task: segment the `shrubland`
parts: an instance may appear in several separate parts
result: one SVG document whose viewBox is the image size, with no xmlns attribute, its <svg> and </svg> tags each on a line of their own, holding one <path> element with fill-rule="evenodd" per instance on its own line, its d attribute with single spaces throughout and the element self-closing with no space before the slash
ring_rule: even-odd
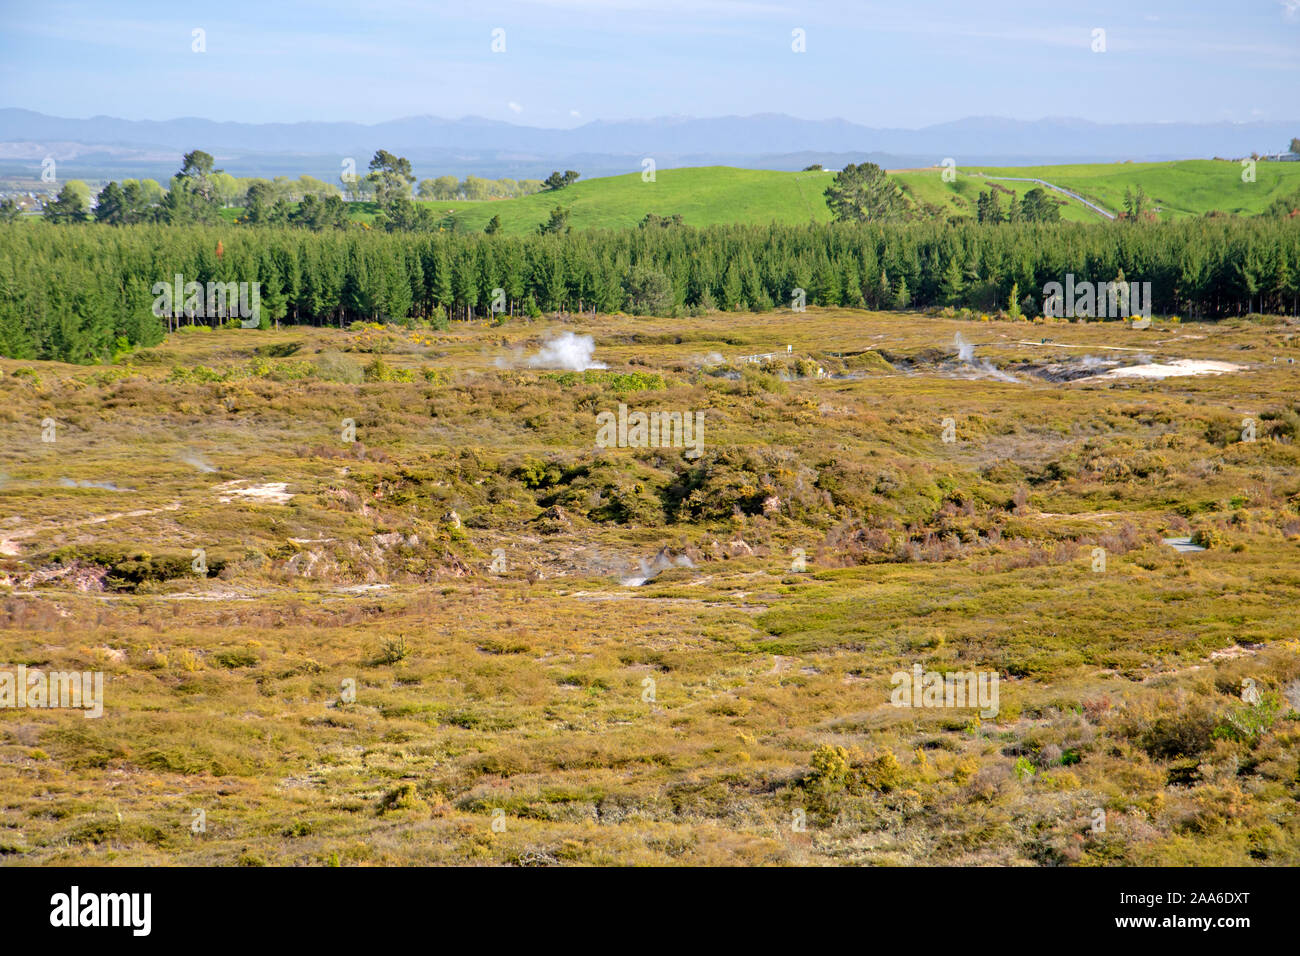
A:
<svg viewBox="0 0 1300 956">
<path fill-rule="evenodd" d="M 383 863 L 1056 864 L 1295 864 L 1300 858 L 1300 661 L 1292 611 L 1300 594 L 1300 471 L 1295 380 L 1300 330 L 1281 318 L 1152 324 L 985 321 L 815 308 L 798 314 L 484 322 L 176 332 L 105 367 L 0 359 L 0 663 L 105 673 L 105 714 L 0 708 L 0 848 L 7 863 L 379 864 Z M 619 406 L 704 412 L 704 450 L 596 447 L 596 414 Z M 999 712 L 892 706 L 891 675 L 913 668 L 998 674 Z M 1240 372 L 1163 380 L 1057 380 L 1043 372 L 1093 356 L 1141 355 L 1234 361 Z M 536 369 L 525 360 L 562 330 L 590 335 L 601 370 Z M 1010 382 L 955 356 L 958 331 Z M 1191 538 L 1208 550 L 1179 553 L 1162 538 Z"/>
</svg>

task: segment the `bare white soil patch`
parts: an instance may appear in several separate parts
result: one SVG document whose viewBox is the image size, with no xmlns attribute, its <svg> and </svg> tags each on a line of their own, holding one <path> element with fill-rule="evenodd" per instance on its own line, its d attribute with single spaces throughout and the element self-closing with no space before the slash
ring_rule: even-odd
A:
<svg viewBox="0 0 1300 956">
<path fill-rule="evenodd" d="M 228 590 L 226 591 L 215 591 L 203 593 L 195 592 L 179 592 L 170 594 L 160 595 L 162 600 L 179 601 L 196 601 L 209 602 L 232 601 L 250 601 L 254 599 L 251 595 Z"/>
<path fill-rule="evenodd" d="M 45 532 L 56 532 L 82 526 L 99 524 L 123 518 L 143 517 L 166 511 L 174 511 L 180 508 L 180 503 L 174 503 L 163 508 L 138 510 L 125 512 L 116 512 L 106 515 L 60 524 L 31 527 L 12 532 L 0 538 L 0 555 L 19 556 L 21 552 L 18 541 Z"/>
<path fill-rule="evenodd" d="M 1147 379 L 1163 379 L 1167 378 L 1210 374 L 1214 375 L 1242 371 L 1245 367 L 1231 363 L 1208 360 L 1186 359 L 1178 359 L 1165 363 L 1150 363 L 1118 368 L 1080 380 L 1090 382 L 1130 378 Z"/>
<path fill-rule="evenodd" d="M 1112 512 L 1072 513 L 1058 513 L 1040 512 L 1038 517 L 1048 519 L 1066 519 L 1089 520 L 1096 520 L 1104 518 L 1120 516 L 1121 512 Z"/>
<path fill-rule="evenodd" d="M 224 496 L 219 499 L 222 503 L 231 503 L 233 496 L 248 500 L 269 503 L 286 504 L 295 494 L 287 492 L 287 482 L 273 482 L 258 484 L 251 484 L 246 480 L 235 480 L 214 486 L 213 491 Z"/>
<path fill-rule="evenodd" d="M 1229 660 L 1253 655 L 1266 646 L 1262 643 L 1251 643 L 1243 645 L 1235 645 L 1211 652 L 1208 659 L 1212 661 Z"/>
</svg>

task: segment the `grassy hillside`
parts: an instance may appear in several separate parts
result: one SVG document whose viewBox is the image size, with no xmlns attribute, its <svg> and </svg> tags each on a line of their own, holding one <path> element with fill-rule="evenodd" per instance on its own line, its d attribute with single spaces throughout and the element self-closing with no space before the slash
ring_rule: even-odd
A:
<svg viewBox="0 0 1300 956">
<path fill-rule="evenodd" d="M 698 227 L 734 223 L 796 223 L 830 221 L 823 194 L 835 171 L 795 172 L 713 167 L 660 170 L 654 183 L 643 182 L 640 173 L 581 181 L 559 192 L 546 192 L 515 199 L 486 201 L 440 201 L 427 203 L 440 218 L 453 217 L 463 230 L 481 231 L 494 214 L 501 218 L 503 234 L 533 233 L 558 204 L 570 209 L 572 229 L 634 227 L 648 212 L 668 217 L 679 213 L 687 224 Z M 1162 220 L 1195 216 L 1216 210 L 1242 215 L 1257 215 L 1275 199 L 1300 190 L 1300 163 L 1258 163 L 1255 183 L 1242 183 L 1240 164 L 1233 161 L 1191 160 L 1176 162 L 985 168 L 961 170 L 953 183 L 942 182 L 940 168 L 897 171 L 890 174 L 919 201 L 939 206 L 951 215 L 974 216 L 977 196 L 994 182 L 1022 197 L 1035 183 L 999 181 L 990 177 L 1038 178 L 1074 192 L 1113 212 L 1122 211 L 1125 188 L 1142 187 L 1155 202 Z M 1075 222 L 1103 221 L 1102 215 L 1076 201 L 1053 192 L 1062 202 L 1062 219 Z M 378 208 L 371 202 L 354 206 L 354 218 L 367 222 L 374 220 Z M 243 212 L 237 208 L 222 211 L 231 221 Z"/>
<path fill-rule="evenodd" d="M 649 211 L 665 217 L 680 213 L 687 224 L 697 226 L 732 223 L 780 223 L 825 222 L 831 219 L 823 194 L 835 171 L 793 172 L 738 169 L 727 167 L 705 167 L 659 171 L 656 183 L 644 183 L 639 174 L 582 181 L 558 193 L 542 193 L 518 199 L 483 202 L 441 202 L 429 204 L 442 216 L 451 215 L 468 230 L 481 230 L 493 215 L 500 215 L 504 233 L 533 232 L 558 204 L 570 208 L 572 228 L 621 228 L 636 225 Z M 901 171 L 891 174 L 920 201 L 942 206 L 952 215 L 974 215 L 975 198 L 986 183 L 965 177 L 952 184 L 941 183 L 939 169 Z M 1067 221 L 1097 221 L 1101 216 L 1071 200 L 1061 211 Z M 1030 184 L 1002 183 L 1019 195 L 1034 187 Z"/>
<path fill-rule="evenodd" d="M 718 167 L 701 167 L 657 171 L 656 182 L 644 182 L 639 173 L 581 181 L 558 192 L 545 192 L 515 199 L 479 201 L 435 201 L 422 203 L 432 208 L 440 219 L 453 216 L 464 230 L 481 231 L 495 214 L 501 217 L 503 234 L 533 233 L 558 204 L 570 209 L 573 229 L 632 227 L 650 212 L 663 216 L 681 215 L 687 224 L 698 227 L 735 223 L 782 223 L 827 222 L 831 218 L 822 195 L 834 172 L 791 172 Z M 352 214 L 357 221 L 372 222 L 379 211 L 375 203 L 355 203 Z M 231 221 L 243 214 L 243 208 L 223 209 L 223 215 Z"/>
<path fill-rule="evenodd" d="M 953 183 L 942 182 L 940 167 L 931 169 L 898 171 L 890 174 L 910 191 L 914 198 L 944 208 L 949 215 L 974 217 L 979 193 L 990 189 L 991 180 L 972 175 L 959 175 Z M 1096 222 L 1105 220 L 1100 214 L 1076 201 L 1057 193 L 1052 193 L 1053 198 L 1062 201 L 1061 220 L 1072 222 Z M 1007 182 L 995 182 L 998 186 L 1013 191 L 1018 198 L 1037 186 L 1033 183 Z M 1034 176 L 1050 182 L 1056 182 L 1047 176 Z M 1003 205 L 1005 209 L 1007 198 L 1004 194 Z"/>
<path fill-rule="evenodd" d="M 558 192 L 546 192 L 510 200 L 429 203 L 440 216 L 451 214 L 468 230 L 481 230 L 494 214 L 500 216 L 505 234 L 534 232 L 558 204 L 570 209 L 573 229 L 634 227 L 648 212 L 668 217 L 679 213 L 687 224 L 699 227 L 733 223 L 796 223 L 829 221 L 830 215 L 822 195 L 833 174 L 826 172 L 790 172 L 717 167 L 658 170 L 655 182 L 644 182 L 639 173 L 581 181 Z"/>
<path fill-rule="evenodd" d="M 1256 182 L 1247 184 L 1242 181 L 1243 168 L 1239 162 L 1223 160 L 1188 160 L 1168 163 L 1128 163 L 1057 166 L 984 168 L 966 171 L 972 178 L 979 175 L 1039 178 L 1077 193 L 1114 212 L 1122 211 L 1125 188 L 1141 186 L 1157 205 L 1162 220 L 1202 215 L 1215 210 L 1242 215 L 1257 215 L 1275 199 L 1300 190 L 1300 163 L 1259 162 L 1256 167 Z M 1019 187 L 1027 184 L 1003 183 L 1002 185 Z"/>
<path fill-rule="evenodd" d="M 681 215 L 687 224 L 699 227 L 735 223 L 798 223 L 831 220 L 822 194 L 832 178 L 833 172 L 794 172 L 744 169 L 727 167 L 703 167 L 657 171 L 656 182 L 644 182 L 639 173 L 581 181 L 558 192 L 545 192 L 515 199 L 476 201 L 424 201 L 441 219 L 452 215 L 464 230 L 481 231 L 494 214 L 501 217 L 503 234 L 533 233 L 558 204 L 570 209 L 572 229 L 632 227 L 650 212 L 663 216 Z M 376 203 L 354 203 L 354 219 L 371 223 L 379 212 Z M 223 209 L 223 214 L 231 221 L 244 213 L 242 208 Z"/>
</svg>

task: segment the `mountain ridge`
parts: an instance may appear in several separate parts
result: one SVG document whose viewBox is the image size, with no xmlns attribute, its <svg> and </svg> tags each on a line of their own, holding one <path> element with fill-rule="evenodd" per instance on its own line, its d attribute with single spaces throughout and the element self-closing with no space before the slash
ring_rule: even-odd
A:
<svg viewBox="0 0 1300 956">
<path fill-rule="evenodd" d="M 536 176 L 565 163 L 586 162 L 585 176 L 640 169 L 642 158 L 653 158 L 658 168 L 718 164 L 788 169 L 793 162 L 875 161 L 892 168 L 932 165 L 950 157 L 960 165 L 1140 161 L 1243 156 L 1280 150 L 1300 131 L 1300 120 L 1241 123 L 1099 123 L 1065 116 L 1026 120 L 992 116 L 969 117 L 914 129 L 871 127 L 841 119 L 814 120 L 773 113 L 711 117 L 672 116 L 625 120 L 594 119 L 575 127 L 536 127 L 476 116 L 451 119 L 429 115 L 405 117 L 368 124 L 351 121 L 309 121 L 259 124 L 185 117 L 163 120 L 129 120 L 103 115 L 82 119 L 51 116 L 15 106 L 0 109 L 0 162 L 11 175 L 45 144 L 61 144 L 48 152 L 61 162 L 104 151 L 86 147 L 111 147 L 117 152 L 96 162 L 109 172 L 169 151 L 177 160 L 182 152 L 202 148 L 242 175 L 262 175 L 299 159 L 301 164 L 336 176 L 341 159 L 350 158 L 360 167 L 380 147 L 406 156 L 422 168 L 462 174 Z"/>
</svg>

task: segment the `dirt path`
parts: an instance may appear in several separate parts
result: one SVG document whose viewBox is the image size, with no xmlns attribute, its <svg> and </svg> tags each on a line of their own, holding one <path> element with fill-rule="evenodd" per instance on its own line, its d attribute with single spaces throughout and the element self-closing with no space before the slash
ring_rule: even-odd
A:
<svg viewBox="0 0 1300 956">
<path fill-rule="evenodd" d="M 0 537 L 0 555 L 11 556 L 19 556 L 21 552 L 17 542 L 43 532 L 53 532 L 102 523 L 123 518 L 131 518 L 147 516 L 164 512 L 178 510 L 182 506 L 178 501 L 163 508 L 147 509 L 125 512 L 117 512 L 106 515 L 59 524 L 37 526 L 19 530 Z"/>
<path fill-rule="evenodd" d="M 1072 344 L 1057 342 L 1037 342 L 1026 340 L 1019 340 L 1013 344 L 1037 347 L 1049 348 L 1072 348 L 1094 350 L 1117 350 L 1137 352 L 1151 351 L 1150 347 L 1146 348 L 1103 345 Z"/>
</svg>

